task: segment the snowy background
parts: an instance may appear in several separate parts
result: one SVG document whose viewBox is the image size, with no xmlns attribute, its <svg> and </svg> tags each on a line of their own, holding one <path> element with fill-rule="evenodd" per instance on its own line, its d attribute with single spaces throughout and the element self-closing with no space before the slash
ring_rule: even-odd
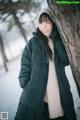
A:
<svg viewBox="0 0 80 120">
<path fill-rule="evenodd" d="M 5 73 L 5 69 L 2 67 L 3 63 L 2 58 L 0 53 L 0 112 L 8 112 L 8 114 L 9 120 L 14 120 L 14 118 L 17 108 L 19 101 L 19 100 L 22 90 L 20 87 L 18 77 L 20 69 L 20 65 L 21 55 L 23 51 L 24 47 L 26 43 L 25 40 L 24 40 L 19 32 L 19 31 L 16 26 L 9 32 L 7 32 L 7 25 L 9 24 L 0 24 L 0 32 L 2 33 L 3 41 L 5 42 L 5 46 L 6 54 L 8 58 L 11 61 L 9 62 L 8 63 L 8 70 L 10 71 L 6 72 Z M 75 109 L 77 116 L 78 120 L 80 120 L 80 101 L 77 91 L 72 74 L 70 67 L 71 66 L 68 66 L 64 69 L 66 70 L 66 74 L 67 76 L 71 87 L 71 91 L 73 96 L 74 101 Z M 28 28 L 27 38 L 29 41 L 30 36 L 31 38 L 32 31 L 35 29 L 32 29 L 32 22 L 30 22 L 30 18 L 29 18 L 28 14 L 24 15 L 23 18 L 24 21 L 27 20 L 27 24 L 24 26 Z M 44 4 L 43 2 L 42 7 L 43 8 L 47 6 L 45 2 L 47 0 L 44 0 Z M 32 15 L 35 16 L 35 14 Z"/>
</svg>

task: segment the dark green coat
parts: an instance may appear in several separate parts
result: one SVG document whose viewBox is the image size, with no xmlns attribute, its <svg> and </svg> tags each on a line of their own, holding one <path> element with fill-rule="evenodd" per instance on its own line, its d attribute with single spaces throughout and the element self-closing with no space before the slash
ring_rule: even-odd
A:
<svg viewBox="0 0 80 120">
<path fill-rule="evenodd" d="M 20 102 L 26 106 L 31 107 L 38 110 L 43 102 L 43 98 L 46 90 L 47 81 L 48 79 L 49 61 L 49 57 L 47 53 L 43 42 L 41 42 L 45 39 L 48 39 L 45 36 L 38 31 L 34 33 L 32 38 L 28 41 L 27 45 L 26 45 L 22 55 L 21 62 L 21 68 L 19 76 L 20 85 L 23 89 L 20 99 Z M 69 65 L 69 62 L 68 57 L 65 50 L 64 46 L 61 40 L 59 34 L 53 42 L 54 46 L 54 57 L 56 69 L 60 91 L 61 102 L 63 107 L 63 109 L 69 120 L 76 120 L 76 118 L 75 114 L 73 101 L 72 96 L 70 89 L 70 86 L 67 79 L 65 72 L 65 66 Z"/>
</svg>

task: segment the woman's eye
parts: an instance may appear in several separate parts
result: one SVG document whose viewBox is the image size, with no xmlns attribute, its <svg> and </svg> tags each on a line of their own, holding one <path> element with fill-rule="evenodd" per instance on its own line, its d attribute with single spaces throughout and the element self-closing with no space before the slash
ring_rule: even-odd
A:
<svg viewBox="0 0 80 120">
<path fill-rule="evenodd" d="M 48 21 L 46 22 L 50 23 L 52 22 Z"/>
<path fill-rule="evenodd" d="M 52 22 L 48 21 L 47 24 L 50 24 Z"/>
</svg>

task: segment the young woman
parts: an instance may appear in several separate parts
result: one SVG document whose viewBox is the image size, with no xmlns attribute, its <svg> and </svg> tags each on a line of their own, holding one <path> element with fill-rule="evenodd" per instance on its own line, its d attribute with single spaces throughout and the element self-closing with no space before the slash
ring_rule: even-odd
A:
<svg viewBox="0 0 80 120">
<path fill-rule="evenodd" d="M 33 37 L 29 40 L 23 52 L 21 60 L 21 67 L 19 76 L 19 80 L 21 88 L 23 88 L 23 91 L 21 95 L 20 100 L 16 114 L 15 119 L 16 120 L 76 120 L 76 118 L 73 101 L 72 95 L 70 90 L 70 86 L 69 84 L 66 76 L 64 67 L 70 64 L 69 63 L 69 62 L 67 54 L 56 26 L 53 22 L 51 18 L 48 13 L 44 12 L 40 14 L 38 21 L 38 28 L 36 28 L 36 32 L 33 33 Z"/>
</svg>

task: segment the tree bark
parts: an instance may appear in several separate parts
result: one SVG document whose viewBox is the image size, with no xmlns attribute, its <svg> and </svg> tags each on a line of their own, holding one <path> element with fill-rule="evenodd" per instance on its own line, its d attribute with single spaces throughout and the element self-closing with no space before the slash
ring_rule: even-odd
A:
<svg viewBox="0 0 80 120">
<path fill-rule="evenodd" d="M 77 86 L 79 95 L 80 97 L 80 5 L 62 5 L 56 4 L 56 0 L 47 0 L 49 8 L 50 8 L 51 15 L 53 20 L 56 24 L 61 36 L 63 43 L 65 46 L 66 52 L 67 52 L 70 63 L 71 68 L 72 70 L 73 76 Z"/>
</svg>

